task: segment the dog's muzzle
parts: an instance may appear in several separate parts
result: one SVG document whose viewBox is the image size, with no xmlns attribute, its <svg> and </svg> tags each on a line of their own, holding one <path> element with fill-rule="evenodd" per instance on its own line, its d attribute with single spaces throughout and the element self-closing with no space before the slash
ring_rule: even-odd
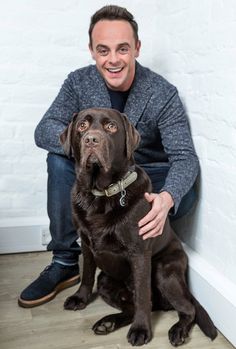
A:
<svg viewBox="0 0 236 349">
<path fill-rule="evenodd" d="M 91 130 L 84 134 L 82 138 L 81 139 L 81 163 L 82 167 L 91 165 L 96 164 L 100 167 L 102 167 L 106 172 L 110 169 L 109 163 L 110 165 L 109 156 L 109 145 L 107 140 L 104 136 L 102 132 L 95 130 Z"/>
</svg>

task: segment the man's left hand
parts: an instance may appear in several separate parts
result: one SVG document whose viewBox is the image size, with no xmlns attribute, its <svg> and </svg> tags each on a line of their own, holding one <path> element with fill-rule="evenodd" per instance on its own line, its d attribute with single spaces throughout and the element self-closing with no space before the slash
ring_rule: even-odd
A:
<svg viewBox="0 0 236 349">
<path fill-rule="evenodd" d="M 139 235 L 141 235 L 144 240 L 148 238 L 155 237 L 162 234 L 165 222 L 169 211 L 174 204 L 172 197 L 169 193 L 164 191 L 159 194 L 151 193 L 145 193 L 145 198 L 148 202 L 152 204 L 152 207 L 148 214 L 139 221 Z"/>
</svg>

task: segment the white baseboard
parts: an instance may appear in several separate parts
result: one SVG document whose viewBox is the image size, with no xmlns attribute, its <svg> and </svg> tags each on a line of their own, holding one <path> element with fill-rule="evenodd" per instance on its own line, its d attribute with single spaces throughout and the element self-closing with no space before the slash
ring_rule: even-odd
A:
<svg viewBox="0 0 236 349">
<path fill-rule="evenodd" d="M 38 251 L 45 251 L 50 238 L 49 229 L 49 222 L 47 217 L 25 217 L 21 218 L 4 219 L 0 220 L 0 254 L 13 253 L 25 252 Z"/>
<path fill-rule="evenodd" d="M 183 244 L 184 248 L 188 255 L 189 259 L 189 277 L 190 287 L 193 294 L 204 307 L 211 317 L 215 325 L 224 336 L 236 347 L 236 333 L 235 329 L 236 309 L 236 285 L 222 274 L 220 273 L 198 254 L 195 252 L 185 244 Z"/>
<path fill-rule="evenodd" d="M 236 333 L 235 329 L 236 309 L 236 285 L 226 278 L 220 273 L 198 254 L 185 244 L 183 244 L 184 248 L 188 255 L 189 259 L 189 277 L 190 287 L 193 294 L 209 313 L 216 326 L 231 343 L 236 347 Z M 0 220 L 0 253 L 11 253 L 37 251 L 44 251 L 49 238 L 48 221 L 48 217 L 30 217 L 28 218 L 6 220 Z M 46 238 L 42 238 L 43 233 L 47 234 Z"/>
</svg>

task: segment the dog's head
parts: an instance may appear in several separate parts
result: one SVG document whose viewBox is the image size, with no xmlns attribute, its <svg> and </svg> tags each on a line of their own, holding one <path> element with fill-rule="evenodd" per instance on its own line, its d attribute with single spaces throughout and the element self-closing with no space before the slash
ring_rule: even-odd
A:
<svg viewBox="0 0 236 349">
<path fill-rule="evenodd" d="M 126 116 L 114 109 L 98 108 L 85 109 L 79 113 L 74 115 L 73 119 L 69 125 L 61 135 L 60 140 L 67 156 L 73 155 L 80 167 L 88 170 L 94 167 L 98 167 L 106 173 L 115 168 L 117 170 L 127 164 L 133 163 L 133 153 L 139 142 L 140 137 L 137 131 L 131 124 Z"/>
</svg>

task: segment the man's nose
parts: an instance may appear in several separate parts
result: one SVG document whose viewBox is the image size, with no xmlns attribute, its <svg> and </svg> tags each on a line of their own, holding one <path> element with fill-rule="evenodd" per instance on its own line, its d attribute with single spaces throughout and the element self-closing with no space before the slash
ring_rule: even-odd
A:
<svg viewBox="0 0 236 349">
<path fill-rule="evenodd" d="M 119 56 L 117 52 L 115 51 L 111 51 L 109 55 L 109 62 L 113 64 L 117 63 L 119 60 Z"/>
</svg>

